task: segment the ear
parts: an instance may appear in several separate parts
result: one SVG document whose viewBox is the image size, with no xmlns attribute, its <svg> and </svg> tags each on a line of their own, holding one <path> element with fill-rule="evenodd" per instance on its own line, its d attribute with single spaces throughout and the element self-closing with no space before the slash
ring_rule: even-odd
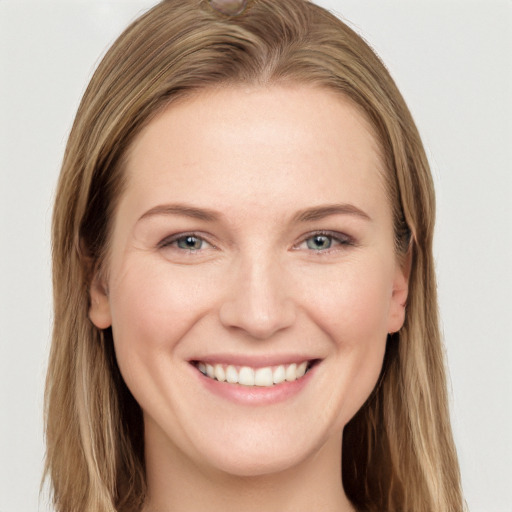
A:
<svg viewBox="0 0 512 512">
<path fill-rule="evenodd" d="M 392 334 L 399 331 L 403 325 L 405 320 L 406 303 L 407 301 L 409 285 L 409 279 L 412 263 L 412 243 L 403 259 L 397 260 L 393 284 L 388 323 L 388 333 Z"/>
<path fill-rule="evenodd" d="M 105 329 L 111 326 L 112 321 L 111 317 L 110 304 L 106 284 L 97 271 L 92 280 L 90 287 L 90 299 L 89 318 L 96 327 L 100 329 Z"/>
</svg>

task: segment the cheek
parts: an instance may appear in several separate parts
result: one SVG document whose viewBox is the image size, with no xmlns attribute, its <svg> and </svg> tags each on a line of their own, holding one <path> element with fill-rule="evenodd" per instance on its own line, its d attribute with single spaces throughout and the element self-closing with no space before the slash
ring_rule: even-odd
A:
<svg viewBox="0 0 512 512">
<path fill-rule="evenodd" d="M 215 299 L 212 295 L 213 287 L 205 285 L 202 279 L 187 269 L 174 268 L 171 273 L 168 265 L 144 264 L 142 259 L 125 265 L 113 280 L 109 297 L 111 306 L 113 335 L 118 363 L 125 380 L 129 380 L 128 374 L 135 374 L 144 366 L 150 371 L 156 365 L 175 354 L 179 350 L 181 338 L 199 322 Z"/>
<path fill-rule="evenodd" d="M 328 400 L 336 405 L 332 409 L 338 412 L 333 424 L 342 428 L 355 414 L 368 398 L 379 378 L 386 346 L 388 321 L 391 292 L 390 274 L 382 269 L 382 265 L 368 265 L 365 272 L 360 269 L 352 271 L 345 270 L 323 286 L 323 293 L 317 293 L 310 299 L 310 313 L 314 318 L 314 322 L 328 334 L 336 354 L 328 377 L 334 380 L 324 383 L 324 387 L 330 394 Z"/>
<path fill-rule="evenodd" d="M 386 336 L 392 292 L 391 270 L 387 271 L 388 266 L 381 263 L 374 265 L 370 264 L 363 267 L 348 267 L 337 273 L 331 275 L 321 284 L 317 282 L 315 286 L 308 286 L 309 290 L 314 290 L 314 295 L 310 295 L 311 310 L 316 320 L 342 348 L 347 349 L 371 344 L 373 339 L 379 339 Z"/>
<path fill-rule="evenodd" d="M 181 328 L 188 324 L 192 318 L 201 314 L 202 305 L 211 301 L 211 287 L 206 286 L 201 277 L 187 269 L 173 268 L 171 272 L 169 265 L 145 264 L 142 260 L 129 265 L 125 265 L 111 289 L 110 297 L 113 323 L 129 333 L 133 328 L 147 330 L 154 333 L 156 337 L 154 343 L 162 342 L 170 336 L 170 331 L 178 334 Z"/>
</svg>

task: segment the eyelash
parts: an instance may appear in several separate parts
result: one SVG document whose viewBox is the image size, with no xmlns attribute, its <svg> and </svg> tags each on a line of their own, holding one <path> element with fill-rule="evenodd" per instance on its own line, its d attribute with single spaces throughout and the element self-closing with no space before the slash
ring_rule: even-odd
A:
<svg viewBox="0 0 512 512">
<path fill-rule="evenodd" d="M 324 237 L 329 240 L 330 246 L 325 249 L 315 249 L 307 246 L 307 249 L 317 254 L 325 254 L 336 250 L 336 246 L 354 246 L 355 242 L 352 237 L 342 233 L 330 231 L 316 231 L 307 234 L 300 242 L 293 247 L 294 250 L 300 250 L 302 244 L 306 243 L 316 237 Z M 166 238 L 157 245 L 159 249 L 170 247 L 176 250 L 190 254 L 199 253 L 203 247 L 197 249 L 189 248 L 181 248 L 177 246 L 177 243 L 188 238 L 194 238 L 202 244 L 205 243 L 215 249 L 215 245 L 208 241 L 204 235 L 193 232 L 188 233 L 180 233 Z M 334 248 L 331 246 L 334 242 Z"/>
<path fill-rule="evenodd" d="M 189 249 L 181 248 L 177 247 L 177 243 L 182 240 L 186 240 L 188 238 L 194 238 L 201 242 L 209 245 L 214 248 L 217 248 L 202 235 L 194 232 L 188 233 L 181 233 L 168 237 L 163 240 L 158 244 L 158 248 L 161 249 L 171 247 L 179 251 L 186 252 L 191 254 L 199 252 L 202 249 Z"/>
<path fill-rule="evenodd" d="M 355 242 L 353 238 L 343 233 L 330 231 L 316 231 L 306 235 L 298 244 L 293 248 L 299 250 L 301 245 L 317 237 L 323 237 L 328 238 L 331 244 L 334 242 L 334 248 L 332 245 L 325 249 L 312 249 L 308 247 L 309 250 L 314 253 L 320 255 L 329 253 L 337 250 L 341 247 L 354 246 Z"/>
</svg>

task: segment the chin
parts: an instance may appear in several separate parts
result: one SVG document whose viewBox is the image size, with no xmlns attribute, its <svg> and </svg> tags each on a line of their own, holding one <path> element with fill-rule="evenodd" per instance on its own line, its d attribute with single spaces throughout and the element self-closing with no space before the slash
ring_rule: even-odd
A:
<svg viewBox="0 0 512 512">
<path fill-rule="evenodd" d="M 223 473 L 237 477 L 260 477 L 288 472 L 299 468 L 314 459 L 320 454 L 329 452 L 332 457 L 332 450 L 339 450 L 341 459 L 341 439 L 342 428 L 337 429 L 332 433 L 325 429 L 319 429 L 315 432 L 311 427 L 313 423 L 309 419 L 308 424 L 296 425 L 275 425 L 273 429 L 266 423 L 241 426 L 220 432 L 210 438 L 203 437 L 195 446 L 201 450 L 197 455 L 199 461 Z"/>
<path fill-rule="evenodd" d="M 299 454 L 296 446 L 292 453 L 274 450 L 272 453 L 268 449 L 256 449 L 249 451 L 233 453 L 225 453 L 223 457 L 211 461 L 211 463 L 217 470 L 230 476 L 243 478 L 262 477 L 286 472 L 298 467 L 312 455 L 301 451 Z"/>
</svg>

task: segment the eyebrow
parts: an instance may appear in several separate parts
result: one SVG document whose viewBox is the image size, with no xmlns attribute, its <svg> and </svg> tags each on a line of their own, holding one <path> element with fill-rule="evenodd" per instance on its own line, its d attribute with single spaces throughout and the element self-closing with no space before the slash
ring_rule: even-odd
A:
<svg viewBox="0 0 512 512">
<path fill-rule="evenodd" d="M 178 204 L 167 204 L 163 205 L 159 205 L 152 208 L 143 214 L 138 220 L 139 221 L 152 216 L 159 215 L 179 215 L 195 219 L 212 222 L 218 220 L 219 216 L 215 211 L 209 209 L 193 207 L 188 205 Z"/>
<path fill-rule="evenodd" d="M 354 205 L 342 203 L 343 204 L 333 204 L 305 209 L 297 213 L 294 217 L 294 221 L 299 222 L 308 222 L 320 220 L 333 215 L 349 215 L 356 216 L 368 221 L 372 220 L 368 214 Z"/>
<path fill-rule="evenodd" d="M 354 205 L 342 203 L 344 204 L 333 204 L 309 208 L 296 213 L 292 219 L 293 222 L 310 222 L 320 220 L 333 215 L 351 215 L 359 217 L 365 220 L 372 221 L 371 217 L 365 212 Z M 143 214 L 138 221 L 157 215 L 179 215 L 208 222 L 213 222 L 219 220 L 219 214 L 213 210 L 205 208 L 200 208 L 182 204 L 165 204 L 155 206 Z"/>
</svg>

